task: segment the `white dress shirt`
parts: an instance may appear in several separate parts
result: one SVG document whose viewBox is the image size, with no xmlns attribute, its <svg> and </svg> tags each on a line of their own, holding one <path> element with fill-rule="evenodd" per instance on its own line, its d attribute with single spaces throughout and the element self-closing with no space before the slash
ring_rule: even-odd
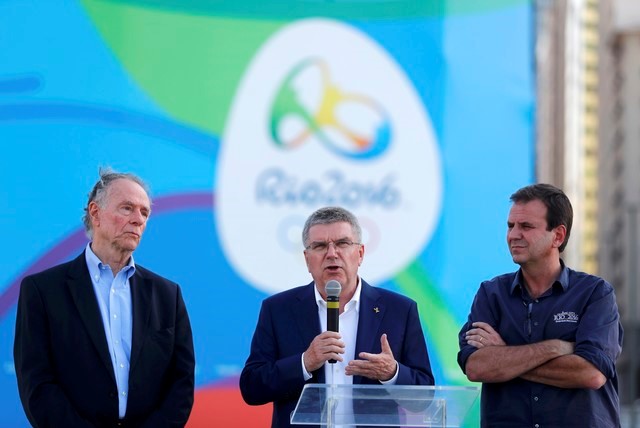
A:
<svg viewBox="0 0 640 428">
<path fill-rule="evenodd" d="M 353 377 L 345 375 L 345 369 L 349 362 L 357 357 L 355 353 L 359 316 L 361 289 L 361 281 L 358 276 L 358 282 L 355 293 L 351 299 L 344 307 L 344 311 L 339 316 L 339 332 L 342 336 L 341 340 L 345 343 L 345 351 L 342 355 L 343 361 L 337 361 L 333 364 L 326 362 L 324 366 L 326 384 L 353 384 Z M 327 305 L 314 283 L 314 289 L 321 329 L 322 333 L 327 330 Z M 340 402 L 336 411 L 336 415 L 349 415 L 346 419 L 342 419 L 344 424 L 353 423 L 353 417 L 351 410 L 351 402 L 348 400 Z M 313 375 L 306 370 L 304 363 L 304 352 L 301 360 L 304 379 L 309 380 Z M 382 384 L 395 384 L 398 376 L 398 368 L 396 365 L 396 372 L 392 379 L 385 381 L 381 381 Z M 343 426 L 342 424 L 335 424 L 336 428 Z"/>
</svg>

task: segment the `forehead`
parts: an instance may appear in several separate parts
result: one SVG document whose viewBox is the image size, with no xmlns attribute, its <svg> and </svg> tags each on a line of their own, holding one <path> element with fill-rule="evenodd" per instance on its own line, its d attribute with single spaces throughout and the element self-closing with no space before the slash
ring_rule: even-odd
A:
<svg viewBox="0 0 640 428">
<path fill-rule="evenodd" d="M 535 222 L 542 221 L 546 222 L 547 208 L 541 200 L 534 200 L 528 202 L 514 203 L 511 208 L 509 215 L 509 222 Z"/>
<path fill-rule="evenodd" d="M 337 223 L 323 224 L 319 224 L 309 227 L 309 240 L 314 241 L 333 240 L 343 238 L 353 239 L 353 231 L 350 224 L 346 222 L 335 222 Z"/>
<path fill-rule="evenodd" d="M 119 204 L 125 201 L 133 202 L 134 204 L 144 206 L 149 208 L 150 202 L 145 190 L 136 182 L 126 179 L 119 179 L 112 182 L 108 189 L 107 198 L 109 203 Z"/>
</svg>

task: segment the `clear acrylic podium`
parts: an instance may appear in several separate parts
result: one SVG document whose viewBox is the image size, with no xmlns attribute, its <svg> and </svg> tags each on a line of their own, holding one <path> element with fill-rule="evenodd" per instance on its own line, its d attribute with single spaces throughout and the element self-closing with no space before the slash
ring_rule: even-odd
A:
<svg viewBox="0 0 640 428">
<path fill-rule="evenodd" d="M 306 384 L 296 407 L 292 413 L 290 421 L 292 425 L 322 425 L 331 428 L 335 426 L 354 426 L 419 427 L 460 427 L 467 413 L 479 395 L 479 387 L 447 386 L 359 385 Z"/>
</svg>

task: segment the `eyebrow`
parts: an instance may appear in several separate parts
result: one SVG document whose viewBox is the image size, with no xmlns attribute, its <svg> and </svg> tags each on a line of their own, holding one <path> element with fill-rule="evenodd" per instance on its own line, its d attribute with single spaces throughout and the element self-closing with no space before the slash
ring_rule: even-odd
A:
<svg viewBox="0 0 640 428">
<path fill-rule="evenodd" d="M 528 221 L 514 222 L 512 222 L 508 221 L 507 224 L 510 227 L 515 226 L 513 225 L 517 224 L 521 226 L 525 226 L 536 227 L 535 224 Z"/>
<path fill-rule="evenodd" d="M 345 240 L 349 240 L 355 242 L 355 240 L 349 237 L 342 237 L 332 240 L 324 241 L 326 240 L 312 240 L 311 243 L 320 243 L 333 242 Z"/>
<path fill-rule="evenodd" d="M 142 204 L 138 204 L 130 200 L 123 200 L 125 201 L 121 201 L 119 205 L 124 205 L 139 206 L 146 210 L 151 211 L 151 210 L 150 206 Z"/>
</svg>

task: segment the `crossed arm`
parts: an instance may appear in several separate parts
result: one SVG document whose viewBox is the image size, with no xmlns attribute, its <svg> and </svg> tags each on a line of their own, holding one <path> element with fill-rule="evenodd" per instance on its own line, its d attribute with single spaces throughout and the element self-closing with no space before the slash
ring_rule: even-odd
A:
<svg viewBox="0 0 640 428">
<path fill-rule="evenodd" d="M 531 344 L 516 346 L 508 346 L 501 337 L 497 331 L 488 324 L 483 322 L 475 322 L 466 334 L 467 343 L 479 349 L 469 356 L 465 365 L 467 377 L 472 381 L 489 383 L 504 382 L 519 377 L 526 380 L 563 388 L 581 388 L 598 389 L 607 382 L 605 376 L 592 364 L 580 356 L 574 354 L 574 344 L 563 340 L 553 339 Z"/>
</svg>

